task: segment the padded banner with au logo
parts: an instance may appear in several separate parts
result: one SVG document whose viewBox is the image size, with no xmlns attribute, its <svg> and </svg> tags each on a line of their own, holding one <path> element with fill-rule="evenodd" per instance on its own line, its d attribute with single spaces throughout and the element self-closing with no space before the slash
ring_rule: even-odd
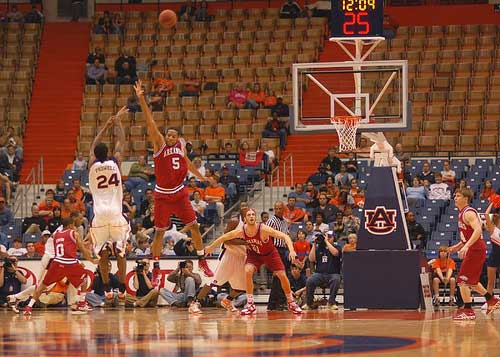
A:
<svg viewBox="0 0 500 357">
<path fill-rule="evenodd" d="M 403 250 L 410 249 L 410 245 L 407 227 L 396 174 L 393 168 L 389 167 L 373 167 L 368 182 L 364 212 L 361 222 L 361 226 L 359 231 L 357 249 L 362 250 L 374 249 L 379 250 Z"/>
</svg>

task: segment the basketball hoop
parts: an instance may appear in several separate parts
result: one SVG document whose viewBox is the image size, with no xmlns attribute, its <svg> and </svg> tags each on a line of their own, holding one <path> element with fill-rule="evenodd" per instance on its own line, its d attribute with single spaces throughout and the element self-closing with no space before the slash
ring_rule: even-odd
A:
<svg viewBox="0 0 500 357">
<path fill-rule="evenodd" d="M 356 134 L 361 118 L 356 116 L 336 116 L 331 118 L 331 122 L 334 126 L 338 134 L 339 140 L 339 151 L 342 152 L 348 151 L 352 151 L 356 149 Z"/>
</svg>

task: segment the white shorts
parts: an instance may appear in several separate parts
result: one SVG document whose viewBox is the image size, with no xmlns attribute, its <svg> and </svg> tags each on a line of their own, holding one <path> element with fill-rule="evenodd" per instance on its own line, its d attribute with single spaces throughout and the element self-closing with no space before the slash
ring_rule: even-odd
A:
<svg viewBox="0 0 500 357">
<path fill-rule="evenodd" d="M 245 265 L 246 255 L 232 249 L 237 247 L 230 247 L 225 249 L 221 259 L 216 269 L 214 276 L 213 284 L 220 286 L 224 285 L 228 281 L 232 289 L 237 290 L 244 291 L 246 290 Z M 245 249 L 245 246 L 241 246 Z"/>
<path fill-rule="evenodd" d="M 97 256 L 100 254 L 105 245 L 111 249 L 111 255 L 117 255 L 124 256 L 126 246 L 126 242 L 129 236 L 130 230 L 129 222 L 121 215 L 112 218 L 106 217 L 100 218 L 96 216 L 93 219 L 91 224 L 90 231 L 93 242 L 94 250 Z"/>
</svg>

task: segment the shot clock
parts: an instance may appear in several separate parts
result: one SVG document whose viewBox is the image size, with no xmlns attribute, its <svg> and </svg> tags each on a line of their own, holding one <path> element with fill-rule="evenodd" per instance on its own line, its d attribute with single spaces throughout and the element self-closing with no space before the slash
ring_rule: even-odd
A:
<svg viewBox="0 0 500 357">
<path fill-rule="evenodd" d="M 383 0 L 332 0 L 331 31 L 331 37 L 337 38 L 376 37 L 381 37 L 383 34 Z"/>
</svg>

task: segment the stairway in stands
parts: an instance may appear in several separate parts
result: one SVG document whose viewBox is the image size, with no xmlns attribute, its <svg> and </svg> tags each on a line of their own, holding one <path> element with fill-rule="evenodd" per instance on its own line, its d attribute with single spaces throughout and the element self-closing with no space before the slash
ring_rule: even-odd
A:
<svg viewBox="0 0 500 357">
<path fill-rule="evenodd" d="M 90 23 L 67 23 L 49 23 L 45 24 L 31 102 L 24 145 L 24 164 L 21 176 L 24 180 L 31 169 L 36 165 L 42 155 L 44 162 L 44 183 L 55 183 L 59 180 L 66 165 L 74 160 L 74 154 L 76 150 L 83 90 L 84 86 L 85 61 L 88 50 Z"/>
<path fill-rule="evenodd" d="M 316 171 L 321 159 L 325 157 L 329 146 L 334 145 L 338 145 L 338 137 L 334 132 L 320 134 L 297 134 L 289 136 L 285 151 L 281 155 L 282 158 L 286 157 L 288 153 L 292 153 L 294 164 L 294 178 L 295 182 L 304 182 L 310 175 Z M 304 94 L 304 98 L 303 111 L 305 116 L 328 117 L 330 114 L 330 107 L 329 96 L 325 93 L 315 84 L 310 82 L 308 89 Z M 353 78 L 352 74 L 337 75 L 327 75 L 315 75 L 326 88 L 332 91 L 345 92 L 350 92 L 353 87 Z M 344 61 L 348 60 L 347 56 L 337 44 L 330 42 L 327 39 L 324 44 L 324 50 L 320 55 L 319 62 L 331 62 Z M 330 122 L 325 121 L 322 125 Z"/>
</svg>

